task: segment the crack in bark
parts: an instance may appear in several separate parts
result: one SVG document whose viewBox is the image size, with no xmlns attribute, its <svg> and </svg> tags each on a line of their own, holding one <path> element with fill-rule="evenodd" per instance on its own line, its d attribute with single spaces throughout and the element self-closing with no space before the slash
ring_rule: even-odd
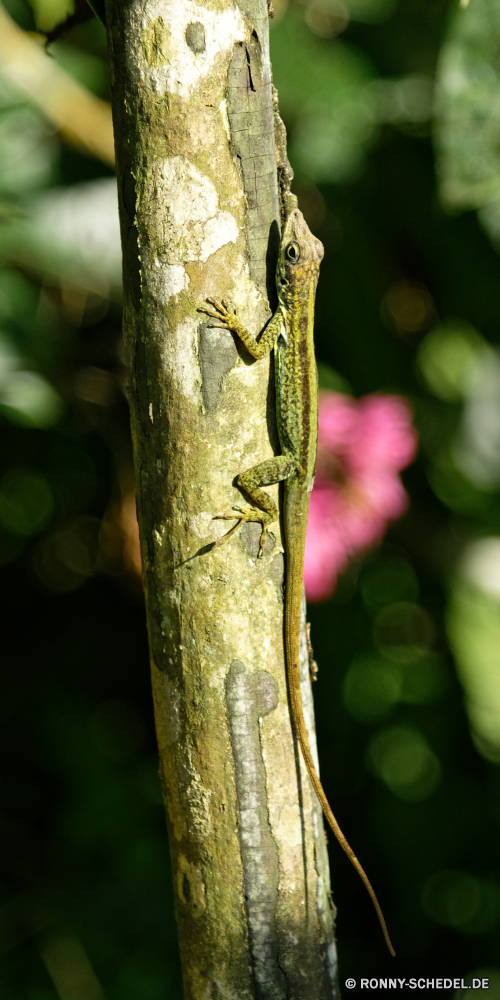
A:
<svg viewBox="0 0 500 1000">
<path fill-rule="evenodd" d="M 247 246 L 251 278 L 261 287 L 267 285 L 274 296 L 274 275 L 279 244 L 280 213 L 275 180 L 276 176 L 276 156 L 270 75 L 263 71 L 262 47 L 255 31 L 248 43 L 235 43 L 228 73 L 227 98 L 232 150 L 240 170 L 247 203 Z"/>
</svg>

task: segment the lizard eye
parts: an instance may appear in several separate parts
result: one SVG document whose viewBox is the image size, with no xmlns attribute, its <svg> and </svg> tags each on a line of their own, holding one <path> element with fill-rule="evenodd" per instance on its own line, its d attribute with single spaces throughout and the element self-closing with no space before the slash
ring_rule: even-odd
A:
<svg viewBox="0 0 500 1000">
<path fill-rule="evenodd" d="M 291 242 L 286 249 L 286 256 L 288 260 L 292 263 L 297 263 L 300 257 L 300 248 L 296 242 Z"/>
</svg>

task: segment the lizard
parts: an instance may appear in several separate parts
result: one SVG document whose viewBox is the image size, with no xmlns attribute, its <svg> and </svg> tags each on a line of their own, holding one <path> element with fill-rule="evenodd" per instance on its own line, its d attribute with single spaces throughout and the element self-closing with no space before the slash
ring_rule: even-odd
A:
<svg viewBox="0 0 500 1000">
<path fill-rule="evenodd" d="M 395 955 L 378 900 L 365 872 L 341 830 L 328 802 L 312 758 L 303 712 L 300 686 L 299 639 L 305 542 L 310 495 L 314 480 L 318 423 L 318 387 L 313 335 L 315 295 L 324 248 L 320 241 L 313 236 L 300 210 L 295 207 L 287 216 L 281 236 L 276 272 L 277 309 L 257 339 L 247 329 L 232 306 L 224 299 L 207 298 L 208 306 L 199 309 L 236 335 L 255 359 L 261 359 L 274 348 L 277 428 L 282 453 L 238 475 L 236 482 L 252 503 L 251 508 L 234 507 L 231 513 L 216 515 L 217 519 L 236 519 L 237 523 L 213 545 L 225 543 L 245 522 L 259 522 L 262 527 L 259 550 L 262 555 L 268 526 L 279 519 L 279 510 L 273 499 L 262 487 L 284 482 L 285 586 L 285 655 L 291 717 L 311 783 L 333 833 L 360 876 L 373 902 L 389 951 Z"/>
</svg>

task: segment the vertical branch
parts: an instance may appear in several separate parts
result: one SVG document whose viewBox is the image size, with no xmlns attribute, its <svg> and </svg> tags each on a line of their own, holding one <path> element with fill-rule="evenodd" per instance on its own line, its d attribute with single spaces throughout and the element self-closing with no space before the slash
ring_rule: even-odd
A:
<svg viewBox="0 0 500 1000">
<path fill-rule="evenodd" d="M 212 517 L 242 500 L 232 484 L 237 473 L 272 455 L 278 447 L 268 360 L 253 363 L 225 329 L 215 327 L 198 310 L 208 296 L 231 298 L 249 329 L 257 334 L 272 311 L 280 213 L 292 205 L 282 131 L 275 132 L 265 0 L 209 3 L 193 0 L 106 0 L 125 282 L 124 322 L 153 689 L 162 779 L 166 804 L 186 1000 L 214 997 L 320 1000 L 335 996 L 335 953 L 324 834 L 318 807 L 293 740 L 288 709 L 283 647 L 283 557 L 278 524 L 258 562 L 259 526 L 249 523 L 226 545 L 213 550 L 211 544 L 228 526 Z"/>
</svg>

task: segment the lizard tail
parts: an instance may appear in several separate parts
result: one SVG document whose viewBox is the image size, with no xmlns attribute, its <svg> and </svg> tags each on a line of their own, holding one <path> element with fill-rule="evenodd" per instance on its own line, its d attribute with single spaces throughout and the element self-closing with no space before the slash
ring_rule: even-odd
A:
<svg viewBox="0 0 500 1000">
<path fill-rule="evenodd" d="M 303 546 L 297 546 L 302 552 L 288 554 L 291 547 L 287 546 L 286 592 L 285 601 L 285 640 L 287 673 L 292 716 L 306 767 L 310 780 L 326 818 L 336 838 L 361 878 L 370 896 L 375 908 L 387 946 L 392 956 L 396 955 L 390 939 L 384 917 L 373 888 L 364 870 L 341 830 L 329 804 L 315 767 L 310 748 L 303 712 L 300 682 L 299 649 L 300 615 L 303 581 Z"/>
</svg>

